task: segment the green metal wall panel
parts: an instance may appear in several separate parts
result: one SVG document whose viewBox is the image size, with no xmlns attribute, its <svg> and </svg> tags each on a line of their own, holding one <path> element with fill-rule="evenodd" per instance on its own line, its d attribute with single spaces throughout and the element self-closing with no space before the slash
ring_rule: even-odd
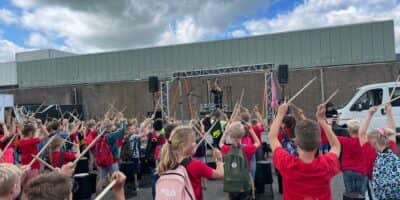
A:
<svg viewBox="0 0 400 200">
<path fill-rule="evenodd" d="M 362 57 L 362 47 L 361 34 L 361 30 L 360 26 L 355 26 L 355 27 L 351 29 L 351 36 L 352 58 L 352 62 L 354 62 L 356 63 L 361 61 Z"/>
<path fill-rule="evenodd" d="M 321 50 L 321 43 L 320 30 L 314 30 L 313 32 L 312 30 L 310 34 L 312 39 L 311 42 L 311 55 L 312 65 L 316 66 L 320 66 L 322 64 L 321 61 L 322 57 Z"/>
<path fill-rule="evenodd" d="M 351 37 L 351 28 L 349 27 L 339 27 L 340 32 L 341 52 L 341 56 L 337 62 L 341 64 L 352 63 L 352 56 Z"/>
<path fill-rule="evenodd" d="M 384 47 L 384 59 L 382 60 L 387 60 L 392 59 L 392 52 L 396 51 L 395 50 L 395 40 L 393 27 L 394 27 L 393 21 L 388 21 L 383 23 L 383 29 Z"/>
<path fill-rule="evenodd" d="M 274 54 L 273 45 L 272 37 L 260 37 L 260 42 L 261 44 L 263 40 L 264 42 L 264 46 L 263 51 L 261 55 L 263 55 L 264 56 L 260 58 L 260 62 L 257 63 L 273 63 L 274 58 Z"/>
<path fill-rule="evenodd" d="M 372 41 L 373 49 L 373 60 L 384 60 L 384 55 L 383 30 L 383 24 L 381 23 L 374 23 L 373 25 L 372 23 L 373 39 L 373 43 Z"/>
<path fill-rule="evenodd" d="M 364 60 L 369 61 L 373 59 L 373 49 L 373 42 L 371 42 L 373 38 L 372 37 L 372 26 L 371 26 L 367 24 L 363 24 L 362 26 L 361 24 L 361 33 L 362 33 L 361 37 L 362 43 L 362 60 Z"/>
<path fill-rule="evenodd" d="M 334 27 L 279 33 L 219 41 L 176 45 L 94 54 L 84 55 L 23 62 L 17 62 L 17 79 L 20 87 L 33 87 L 102 82 L 147 79 L 148 76 L 155 75 L 162 77 L 170 77 L 173 72 L 199 69 L 267 63 L 280 64 L 289 64 L 290 68 L 364 63 L 373 62 L 391 61 L 395 60 L 394 21 L 375 22 Z"/>
</svg>

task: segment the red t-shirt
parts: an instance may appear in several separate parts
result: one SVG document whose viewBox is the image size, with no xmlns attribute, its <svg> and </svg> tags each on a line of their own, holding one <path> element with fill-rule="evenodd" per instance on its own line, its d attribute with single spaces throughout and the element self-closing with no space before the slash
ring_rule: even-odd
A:
<svg viewBox="0 0 400 200">
<path fill-rule="evenodd" d="M 249 135 L 244 135 L 246 136 L 243 136 L 241 140 L 241 144 L 247 145 L 251 145 L 254 144 L 253 138 Z"/>
<path fill-rule="evenodd" d="M 287 138 L 292 138 L 292 134 L 293 135 L 291 130 L 289 128 L 285 127 L 282 129 L 284 129 L 284 133 L 287 133 L 285 134 L 289 137 Z M 282 143 L 283 137 L 281 133 L 281 129 L 280 132 L 278 134 L 278 139 L 280 142 L 281 143 Z"/>
<path fill-rule="evenodd" d="M 332 200 L 332 195 L 330 185 L 331 179 L 340 172 L 338 156 L 333 153 L 328 153 L 324 155 L 320 155 L 315 158 L 312 163 L 305 163 L 299 158 L 289 154 L 286 150 L 280 147 L 274 151 L 273 160 L 274 165 L 282 175 L 283 181 L 283 199 L 286 200 L 305 199 L 310 200 Z"/>
<path fill-rule="evenodd" d="M 259 140 L 262 145 L 262 137 L 261 137 L 263 132 L 265 131 L 265 128 L 262 126 L 257 125 L 253 125 L 252 128 Z M 261 145 L 260 148 L 262 147 Z"/>
<path fill-rule="evenodd" d="M 341 167 L 342 171 L 348 170 L 352 170 L 361 174 L 366 175 L 365 159 L 364 158 L 362 149 L 359 140 L 359 138 L 349 137 L 343 137 L 339 136 L 337 137 L 342 146 L 342 158 Z"/>
<path fill-rule="evenodd" d="M 207 166 L 206 164 L 199 160 L 192 160 L 186 167 L 192 186 L 195 194 L 196 200 L 202 200 L 204 199 L 202 191 L 201 182 L 201 178 L 211 179 L 213 174 L 213 169 Z"/>
<path fill-rule="evenodd" d="M 320 133 L 321 141 L 321 145 L 325 145 L 329 144 L 329 142 L 327 138 L 326 133 L 322 126 L 320 125 L 319 124 L 320 128 Z"/>
<path fill-rule="evenodd" d="M 96 138 L 98 133 L 96 129 L 91 129 L 93 130 L 90 130 L 88 134 L 86 136 L 84 140 L 87 145 L 88 145 Z"/>
<path fill-rule="evenodd" d="M 159 155 L 162 147 L 162 145 L 166 143 L 166 140 L 164 136 L 160 135 L 159 134 L 158 138 L 156 134 L 151 134 L 148 136 L 149 140 L 155 141 L 159 140 L 159 144 L 155 147 L 155 149 L 153 157 L 156 161 L 157 160 L 159 159 Z"/>
<path fill-rule="evenodd" d="M 246 157 L 247 161 L 248 169 L 250 169 L 251 163 L 251 157 L 256 153 L 256 149 L 255 145 L 244 145 L 243 147 L 243 151 Z M 229 145 L 223 145 L 221 149 L 223 156 L 226 156 L 229 152 L 231 148 L 231 146 Z"/>
<path fill-rule="evenodd" d="M 38 144 L 40 143 L 40 139 L 38 138 L 34 138 L 30 139 L 21 139 L 19 142 L 19 146 L 21 153 L 21 163 L 22 165 L 26 165 L 30 163 L 33 159 L 32 155 L 31 154 L 37 155 L 37 154 L 39 151 L 37 145 Z M 40 169 L 40 165 L 39 161 L 35 161 L 31 167 L 33 169 Z"/>
<path fill-rule="evenodd" d="M 377 152 L 376 149 L 371 146 L 369 142 L 367 142 L 362 146 L 363 156 L 365 160 L 366 172 L 369 179 L 372 180 L 372 175 L 374 164 L 375 161 L 377 156 Z M 397 152 L 397 147 L 395 142 L 393 141 L 389 141 L 388 145 L 391 150 L 396 154 Z"/>
<path fill-rule="evenodd" d="M 54 153 L 53 151 L 52 158 L 52 162 L 53 160 L 52 165 L 55 167 L 62 167 L 60 166 L 59 165 L 61 153 L 60 151 L 55 151 Z M 63 163 L 61 164 L 65 164 L 69 162 L 73 162 L 75 159 L 75 155 L 72 153 L 68 152 L 64 152 L 64 156 Z"/>
</svg>

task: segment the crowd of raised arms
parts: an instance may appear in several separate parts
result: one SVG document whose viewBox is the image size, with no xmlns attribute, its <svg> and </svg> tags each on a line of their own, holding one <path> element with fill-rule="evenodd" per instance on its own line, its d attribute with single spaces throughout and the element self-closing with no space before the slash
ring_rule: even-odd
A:
<svg viewBox="0 0 400 200">
<path fill-rule="evenodd" d="M 121 112 L 115 113 L 107 112 L 103 119 L 86 121 L 62 119 L 54 119 L 43 122 L 35 117 L 18 120 L 14 119 L 0 125 L 0 199 L 10 200 L 19 199 L 40 200 L 71 199 L 76 188 L 77 166 L 82 159 L 87 158 L 89 172 L 98 172 L 94 196 L 102 196 L 104 190 L 110 189 L 116 200 L 125 199 L 124 193 L 127 177 L 133 177 L 134 187 L 138 189 L 141 175 L 147 169 L 152 177 L 152 196 L 156 200 L 183 199 L 204 200 L 203 189 L 207 187 L 207 179 L 220 179 L 224 185 L 223 189 L 229 199 L 245 200 L 254 198 L 255 154 L 259 151 L 272 151 L 272 162 L 278 177 L 282 182 L 280 189 L 285 200 L 328 200 L 333 198 L 330 183 L 333 177 L 342 171 L 345 188 L 345 197 L 350 199 L 366 197 L 369 182 L 375 199 L 400 199 L 400 162 L 397 154 L 395 127 L 390 103 L 384 106 L 387 118 L 387 126 L 369 131 L 369 125 L 377 108 L 372 106 L 363 122 L 352 120 L 347 122 L 348 137 L 335 136 L 330 121 L 326 117 L 326 104 L 317 105 L 315 116 L 305 116 L 302 110 L 290 104 L 283 103 L 276 108 L 276 115 L 271 125 L 264 125 L 264 119 L 256 107 L 250 111 L 237 103 L 230 118 L 221 111 L 217 111 L 201 119 L 194 119 L 187 123 L 182 123 L 166 117 L 158 118 L 154 115 L 140 122 L 135 119 L 126 119 Z M 207 149 L 212 151 L 213 168 L 207 165 Z M 269 129 L 268 141 L 262 141 L 261 134 Z M 123 168 L 122 163 L 132 163 L 128 170 Z"/>
</svg>

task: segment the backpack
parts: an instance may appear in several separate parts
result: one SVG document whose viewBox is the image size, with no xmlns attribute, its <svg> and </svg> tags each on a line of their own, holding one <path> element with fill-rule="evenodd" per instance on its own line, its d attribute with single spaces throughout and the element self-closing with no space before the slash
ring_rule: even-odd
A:
<svg viewBox="0 0 400 200">
<path fill-rule="evenodd" d="M 161 174 L 156 184 L 156 191 L 155 200 L 195 200 L 195 196 L 193 188 L 186 170 L 186 166 L 190 163 L 191 159 L 186 159 L 175 168 L 167 171 Z"/>
<path fill-rule="evenodd" d="M 376 199 L 400 199 L 400 159 L 397 155 L 393 153 L 391 149 L 387 148 L 383 152 L 379 152 L 375 161 L 373 170 L 372 185 L 375 195 Z"/>
<path fill-rule="evenodd" d="M 243 151 L 243 147 L 238 148 L 234 148 L 232 146 L 228 154 L 224 158 L 224 180 L 223 182 L 224 192 L 231 193 L 243 192 L 250 191 L 251 187 L 250 182 L 250 176 L 248 172 L 248 168 L 247 161 L 246 157 Z"/>
<path fill-rule="evenodd" d="M 134 157 L 135 158 L 140 158 L 140 138 L 137 136 L 133 135 L 129 135 L 124 138 L 121 148 L 121 157 L 122 161 L 132 161 Z"/>
<path fill-rule="evenodd" d="M 100 138 L 98 142 L 95 147 L 95 156 L 96 164 L 101 167 L 108 167 L 112 165 L 114 160 L 113 154 L 112 153 L 110 147 L 107 142 L 108 133 L 104 133 Z"/>
<path fill-rule="evenodd" d="M 161 145 L 161 137 L 163 136 L 159 135 L 156 139 L 157 140 L 153 140 L 153 134 L 155 137 L 155 133 L 151 133 L 150 135 L 149 133 L 149 137 L 147 142 L 146 151 L 146 157 L 149 158 L 154 159 L 153 157 L 157 146 Z"/>
<path fill-rule="evenodd" d="M 298 156 L 297 147 L 294 141 L 289 138 L 286 133 L 282 130 L 280 132 L 281 136 L 282 134 L 283 140 L 281 142 L 282 147 L 290 154 L 296 156 Z"/>
</svg>

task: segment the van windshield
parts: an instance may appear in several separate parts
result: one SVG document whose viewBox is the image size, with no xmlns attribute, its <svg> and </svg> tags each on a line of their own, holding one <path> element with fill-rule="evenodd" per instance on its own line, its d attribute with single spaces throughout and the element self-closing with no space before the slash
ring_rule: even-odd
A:
<svg viewBox="0 0 400 200">
<path fill-rule="evenodd" d="M 356 94 L 359 92 L 359 89 L 355 89 L 357 90 L 352 94 L 354 95 L 352 95 L 348 97 L 347 97 L 346 101 L 345 101 L 341 104 L 340 105 L 339 107 L 338 105 L 338 109 L 341 109 L 345 107 L 352 99 L 355 95 Z"/>
</svg>

